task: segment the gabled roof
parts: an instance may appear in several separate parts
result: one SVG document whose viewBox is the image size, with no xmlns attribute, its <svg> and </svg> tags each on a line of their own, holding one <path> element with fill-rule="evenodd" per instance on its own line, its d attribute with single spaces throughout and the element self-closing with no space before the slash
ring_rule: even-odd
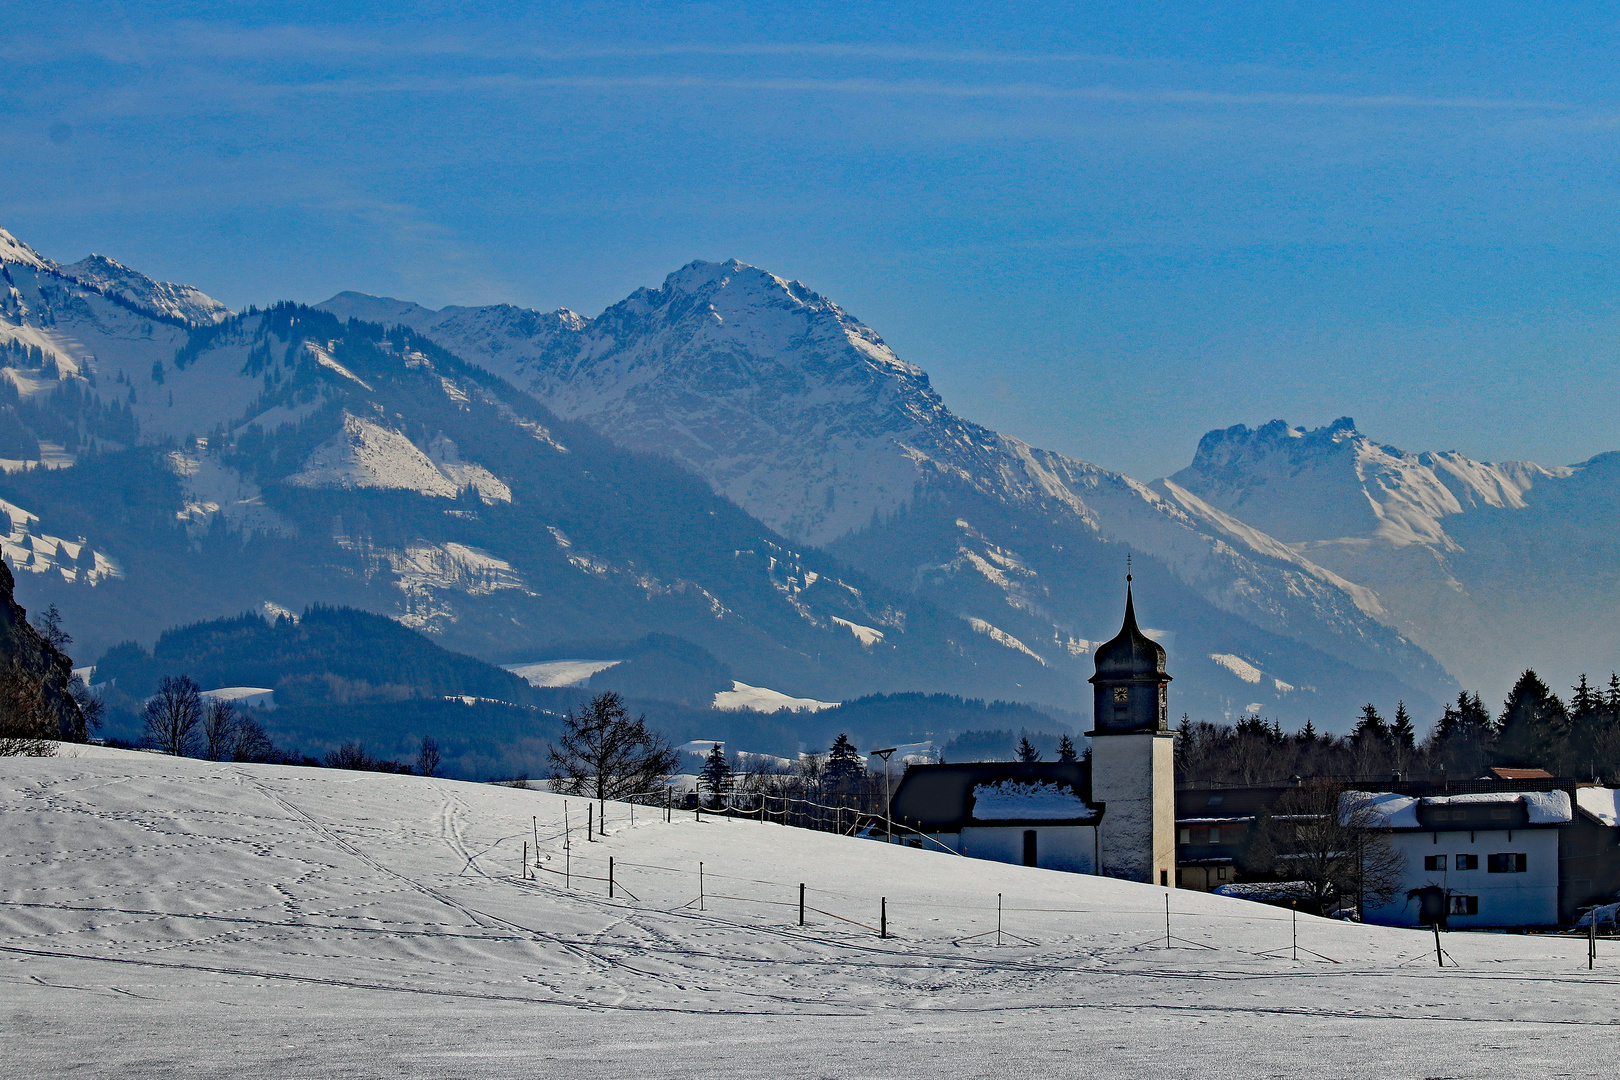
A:
<svg viewBox="0 0 1620 1080">
<path fill-rule="evenodd" d="M 1103 805 L 1089 800 L 1089 775 L 1081 763 L 979 762 L 910 766 L 894 794 L 891 810 L 896 821 L 924 832 L 955 832 L 969 826 L 1094 825 L 1102 818 Z"/>
<path fill-rule="evenodd" d="M 1346 792 L 1340 806 L 1346 814 L 1352 804 L 1359 804 L 1378 816 L 1385 827 L 1395 830 L 1447 831 L 1548 826 L 1566 824 L 1573 820 L 1572 804 L 1567 791 L 1548 791 L 1471 793 L 1447 796 L 1413 797 L 1387 792 Z M 1505 819 L 1497 816 L 1502 810 L 1509 814 Z"/>
<path fill-rule="evenodd" d="M 1494 778 L 1502 780 L 1517 780 L 1550 779 L 1554 778 L 1554 774 L 1542 768 L 1491 767 L 1489 771 Z"/>
</svg>

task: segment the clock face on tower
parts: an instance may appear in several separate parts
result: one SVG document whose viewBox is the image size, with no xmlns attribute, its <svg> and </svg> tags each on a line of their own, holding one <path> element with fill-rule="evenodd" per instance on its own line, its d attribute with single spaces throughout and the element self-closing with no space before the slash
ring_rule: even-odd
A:
<svg viewBox="0 0 1620 1080">
<path fill-rule="evenodd" d="M 1113 695 L 1113 699 L 1116 704 L 1128 704 L 1129 698 L 1129 692 L 1127 687 L 1122 686 L 1114 688 Z"/>
</svg>

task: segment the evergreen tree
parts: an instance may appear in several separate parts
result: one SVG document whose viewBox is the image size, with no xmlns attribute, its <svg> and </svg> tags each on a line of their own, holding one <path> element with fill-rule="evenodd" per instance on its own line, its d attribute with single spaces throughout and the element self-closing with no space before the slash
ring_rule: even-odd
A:
<svg viewBox="0 0 1620 1080">
<path fill-rule="evenodd" d="M 845 733 L 840 733 L 830 748 L 824 769 L 824 775 L 829 788 L 856 783 L 865 775 L 865 762 Z"/>
<path fill-rule="evenodd" d="M 1058 748 L 1058 761 L 1067 763 L 1073 762 L 1078 758 L 1072 738 L 1066 733 L 1060 737 Z"/>
<path fill-rule="evenodd" d="M 1606 706 L 1611 713 L 1620 714 L 1620 673 L 1612 672 L 1606 695 Z"/>
<path fill-rule="evenodd" d="M 1404 706 L 1404 701 L 1399 701 L 1393 722 L 1389 732 L 1391 740 L 1397 748 L 1409 751 L 1415 748 L 1415 730 L 1410 716 Z"/>
<path fill-rule="evenodd" d="M 1489 753 L 1494 734 L 1489 716 L 1477 694 L 1460 692 L 1455 704 L 1446 707 L 1427 744 L 1432 768 L 1458 779 L 1469 779 L 1482 775 L 1489 764 Z"/>
<path fill-rule="evenodd" d="M 710 796 L 711 805 L 719 805 L 721 796 L 729 791 L 732 783 L 732 770 L 725 754 L 717 742 L 707 756 L 698 778 L 698 787 Z"/>
<path fill-rule="evenodd" d="M 1367 702 L 1362 709 L 1360 718 L 1354 731 L 1354 736 L 1359 739 L 1366 738 L 1378 741 L 1387 741 L 1390 733 L 1388 726 L 1373 704 Z"/>
<path fill-rule="evenodd" d="M 1557 769 L 1562 762 L 1569 734 L 1568 716 L 1561 701 L 1532 670 L 1526 670 L 1517 681 L 1505 702 L 1499 725 L 1495 756 L 1503 765 Z"/>
<path fill-rule="evenodd" d="M 1016 751 L 1017 758 L 1021 763 L 1032 763 L 1040 761 L 1041 755 L 1026 736 L 1022 736 Z"/>
<path fill-rule="evenodd" d="M 1586 674 L 1582 673 L 1577 684 L 1572 690 L 1572 696 L 1569 706 L 1570 719 L 1577 722 L 1586 715 L 1602 708 L 1604 704 L 1602 695 L 1589 686 Z"/>
<path fill-rule="evenodd" d="M 1584 673 L 1573 690 L 1570 704 L 1569 737 L 1564 772 L 1570 776 L 1589 775 L 1595 780 L 1601 775 L 1611 775 L 1620 769 L 1620 709 L 1611 708 L 1604 694 L 1589 685 Z"/>
</svg>

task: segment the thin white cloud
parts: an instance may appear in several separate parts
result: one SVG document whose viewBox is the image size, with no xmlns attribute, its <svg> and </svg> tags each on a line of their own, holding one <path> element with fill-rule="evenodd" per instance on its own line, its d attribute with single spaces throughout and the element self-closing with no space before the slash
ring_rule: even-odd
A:
<svg viewBox="0 0 1620 1080">
<path fill-rule="evenodd" d="M 495 74 L 452 77 L 377 80 L 353 79 L 261 86 L 260 91 L 270 94 L 359 94 L 500 92 L 547 89 L 732 91 L 1029 100 L 1074 100 L 1126 104 L 1190 106 L 1517 111 L 1570 111 L 1580 106 L 1554 101 L 1463 96 L 1430 96 L 1403 94 L 1354 95 L 1350 94 L 1153 89 L 1135 89 L 1106 85 L 1071 87 L 1034 83 L 964 83 L 934 80 L 886 80 L 862 78 L 720 78 L 693 75 L 597 76 L 543 76 Z"/>
</svg>

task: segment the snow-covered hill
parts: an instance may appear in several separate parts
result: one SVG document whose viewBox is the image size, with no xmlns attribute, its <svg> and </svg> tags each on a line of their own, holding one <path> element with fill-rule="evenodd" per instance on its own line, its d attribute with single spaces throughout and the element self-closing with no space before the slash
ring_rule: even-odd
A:
<svg viewBox="0 0 1620 1080">
<path fill-rule="evenodd" d="M 1605 1075 L 1614 1022 L 1606 989 L 1620 955 L 1601 941 L 1597 972 L 1585 971 L 1585 938 L 1446 934 L 1450 966 L 1438 970 L 1427 933 L 1333 922 L 1234 899 L 997 863 L 754 822 L 708 818 L 608 803 L 605 836 L 586 842 L 583 801 L 535 791 L 371 773 L 214 763 L 80 747 L 59 759 L 0 759 L 0 958 L 4 965 L 8 1073 L 23 1076 L 280 1076 L 851 1077 L 1268 1076 L 1315 1077 Z"/>
<path fill-rule="evenodd" d="M 1454 451 L 1416 453 L 1374 442 L 1346 418 L 1309 431 L 1278 420 L 1254 429 L 1241 425 L 1205 435 L 1190 466 L 1154 486 L 1179 503 L 1212 506 L 1278 537 L 1297 553 L 1375 591 L 1390 621 L 1436 657 L 1467 686 L 1499 700 L 1524 667 L 1533 667 L 1556 685 L 1570 686 L 1581 673 L 1605 677 L 1620 661 L 1620 454 L 1608 453 L 1572 466 L 1548 467 L 1525 462 L 1481 463 Z"/>
<path fill-rule="evenodd" d="M 641 289 L 595 318 L 501 307 L 429 310 L 398 301 L 345 292 L 322 306 L 340 316 L 410 325 L 461 356 L 502 374 L 564 416 L 583 420 L 625 446 L 671 455 L 752 514 L 793 538 L 826 545 L 888 583 L 920 592 L 966 618 L 992 641 L 1085 678 L 1088 646 L 1118 629 L 1118 580 L 1127 550 L 1150 557 L 1158 569 L 1167 631 L 1188 632 L 1195 652 L 1181 659 L 1194 710 L 1235 714 L 1251 706 L 1337 726 L 1345 703 L 1323 697 L 1322 686 L 1348 678 L 1334 663 L 1386 673 L 1382 685 L 1361 685 L 1350 696 L 1438 698 L 1451 688 L 1439 666 L 1384 625 L 1387 615 L 1376 595 L 1232 515 L 1193 499 L 1171 497 L 1119 474 L 1027 445 L 956 416 L 919 367 L 898 358 L 877 333 L 807 286 L 734 262 L 691 264 L 670 275 L 660 289 Z M 1230 652 L 1278 670 L 1262 692 L 1209 658 Z M 1279 641 L 1303 646 L 1292 657 Z"/>
</svg>

